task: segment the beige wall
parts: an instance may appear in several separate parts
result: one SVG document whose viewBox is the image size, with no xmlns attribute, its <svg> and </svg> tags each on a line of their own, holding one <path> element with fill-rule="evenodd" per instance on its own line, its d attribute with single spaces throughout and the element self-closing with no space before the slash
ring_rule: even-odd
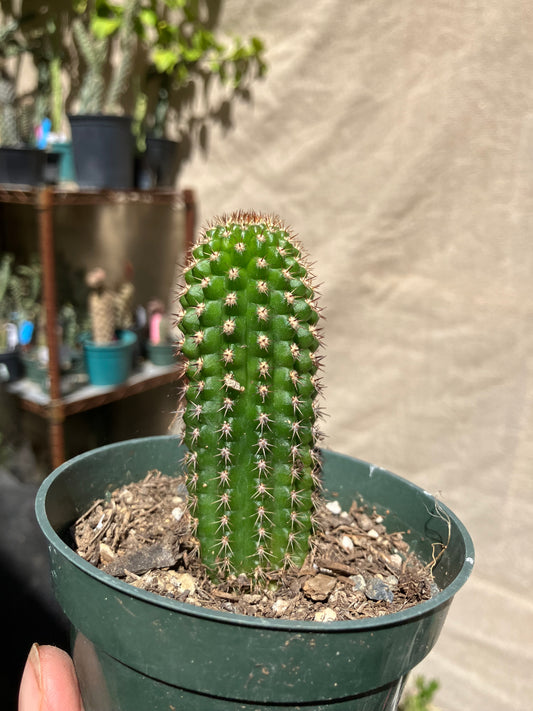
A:
<svg viewBox="0 0 533 711">
<path fill-rule="evenodd" d="M 466 522 L 477 547 L 475 575 L 455 601 L 441 640 L 419 671 L 442 682 L 437 703 L 447 711 L 527 709 L 533 697 L 533 608 L 531 603 L 533 511 L 533 47 L 533 10 L 524 0 L 423 2 L 419 0 L 314 0 L 226 1 L 222 20 L 225 29 L 261 35 L 267 41 L 270 71 L 265 81 L 253 86 L 251 103 L 233 103 L 233 128 L 212 127 L 206 153 L 197 152 L 183 170 L 180 184 L 196 188 L 202 220 L 239 207 L 275 211 L 289 221 L 315 259 L 326 315 L 327 446 L 387 467 L 438 494 Z"/>
</svg>

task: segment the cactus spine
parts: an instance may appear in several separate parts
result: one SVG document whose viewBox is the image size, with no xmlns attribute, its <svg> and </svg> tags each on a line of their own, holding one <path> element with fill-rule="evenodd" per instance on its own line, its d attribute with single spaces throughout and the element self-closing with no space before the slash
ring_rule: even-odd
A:
<svg viewBox="0 0 533 711">
<path fill-rule="evenodd" d="M 295 238 L 277 217 L 240 212 L 213 222 L 194 249 L 192 258 L 184 273 L 186 285 L 181 296 L 180 328 L 184 337 L 181 343 L 188 382 L 184 390 L 184 440 L 189 450 L 185 458 L 192 510 L 203 561 L 213 577 L 244 573 L 260 580 L 267 571 L 302 564 L 307 554 L 319 468 L 316 396 L 319 392 L 317 349 L 321 340 L 317 328 L 319 314 L 309 273 Z"/>
</svg>

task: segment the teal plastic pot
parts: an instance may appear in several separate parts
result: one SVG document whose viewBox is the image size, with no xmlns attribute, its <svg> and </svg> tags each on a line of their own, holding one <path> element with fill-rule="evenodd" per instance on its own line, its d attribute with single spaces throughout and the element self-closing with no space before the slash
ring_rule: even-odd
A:
<svg viewBox="0 0 533 711">
<path fill-rule="evenodd" d="M 176 344 L 160 343 L 162 344 L 153 344 L 148 342 L 146 347 L 148 359 L 155 365 L 166 366 L 175 364 L 177 360 L 176 352 L 177 348 Z"/>
<path fill-rule="evenodd" d="M 59 174 L 58 176 L 59 182 L 76 182 L 76 177 L 72 145 L 72 141 L 65 141 L 63 142 L 57 142 L 51 145 L 50 148 L 53 152 L 59 154 Z"/>
<path fill-rule="evenodd" d="M 372 619 L 325 623 L 264 619 L 204 609 L 139 590 L 96 569 L 73 552 L 66 542 L 70 525 L 91 503 L 116 487 L 141 478 L 154 467 L 171 476 L 179 473 L 184 450 L 175 437 L 153 437 L 112 444 L 83 454 L 58 467 L 41 485 L 36 500 L 37 519 L 49 543 L 53 584 L 57 598 L 73 627 L 73 654 L 86 711 L 225 711 L 275 709 L 390 711 L 396 709 L 406 674 L 428 654 L 438 637 L 454 595 L 467 580 L 475 560 L 472 542 L 462 523 L 446 507 L 438 504 L 449 518 L 449 524 L 435 515 L 436 502 L 428 493 L 393 474 L 358 460 L 325 451 L 323 472 L 325 487 L 346 508 L 359 495 L 385 515 L 389 530 L 409 531 L 404 537 L 424 560 L 431 560 L 432 542 L 448 543 L 434 570 L 440 590 L 432 599 L 404 611 Z"/>
<path fill-rule="evenodd" d="M 96 344 L 89 340 L 85 340 L 83 344 L 86 365 L 90 383 L 97 386 L 113 386 L 121 384 L 127 380 L 132 370 L 134 349 L 137 342 L 137 335 L 128 329 L 120 332 L 117 340 L 108 344 Z"/>
</svg>

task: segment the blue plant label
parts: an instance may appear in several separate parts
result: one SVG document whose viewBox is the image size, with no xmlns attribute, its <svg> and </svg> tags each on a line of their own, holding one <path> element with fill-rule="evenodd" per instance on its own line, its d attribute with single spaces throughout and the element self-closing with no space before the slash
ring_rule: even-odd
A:
<svg viewBox="0 0 533 711">
<path fill-rule="evenodd" d="M 34 331 L 34 324 L 29 321 L 24 321 L 20 324 L 19 333 L 19 338 L 20 344 L 24 346 L 29 344 L 32 339 Z"/>
</svg>

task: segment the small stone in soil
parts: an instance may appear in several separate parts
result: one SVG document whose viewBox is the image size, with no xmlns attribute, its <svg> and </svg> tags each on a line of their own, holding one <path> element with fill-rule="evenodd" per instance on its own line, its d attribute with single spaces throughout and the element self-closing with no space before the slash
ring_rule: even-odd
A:
<svg viewBox="0 0 533 711">
<path fill-rule="evenodd" d="M 368 582 L 365 589 L 365 594 L 370 600 L 377 601 L 384 601 L 390 603 L 392 603 L 394 599 L 394 594 L 387 583 L 379 578 L 373 577 Z"/>
<path fill-rule="evenodd" d="M 330 576 L 322 574 L 319 574 L 306 580 L 303 586 L 303 591 L 305 595 L 315 601 L 321 601 L 326 600 L 332 591 L 336 584 L 336 579 Z"/>
<path fill-rule="evenodd" d="M 350 553 L 354 550 L 354 544 L 351 538 L 347 535 L 343 535 L 340 540 L 340 544 L 342 548 L 345 552 L 349 554 Z"/>
<path fill-rule="evenodd" d="M 315 621 L 324 622 L 328 622 L 337 620 L 337 614 L 333 609 L 329 608 L 325 608 L 325 609 L 317 611 L 314 618 Z"/>
<path fill-rule="evenodd" d="M 349 577 L 349 579 L 353 584 L 355 590 L 358 591 L 362 591 L 366 588 L 366 583 L 363 576 L 361 574 L 357 574 Z"/>
<path fill-rule="evenodd" d="M 149 570 L 170 567 L 176 564 L 177 558 L 172 550 L 168 546 L 157 543 L 142 549 L 118 557 L 113 561 L 104 567 L 104 571 L 115 576 L 123 576 L 126 570 L 136 574 L 147 572 Z"/>
<path fill-rule="evenodd" d="M 196 588 L 195 580 L 193 576 L 187 573 L 173 573 L 169 575 L 169 581 L 177 588 L 179 593 L 182 593 L 186 591 L 190 593 L 195 593 Z"/>
<path fill-rule="evenodd" d="M 329 512 L 336 515 L 340 515 L 342 511 L 342 509 L 338 501 L 329 501 L 325 505 Z"/>
</svg>

